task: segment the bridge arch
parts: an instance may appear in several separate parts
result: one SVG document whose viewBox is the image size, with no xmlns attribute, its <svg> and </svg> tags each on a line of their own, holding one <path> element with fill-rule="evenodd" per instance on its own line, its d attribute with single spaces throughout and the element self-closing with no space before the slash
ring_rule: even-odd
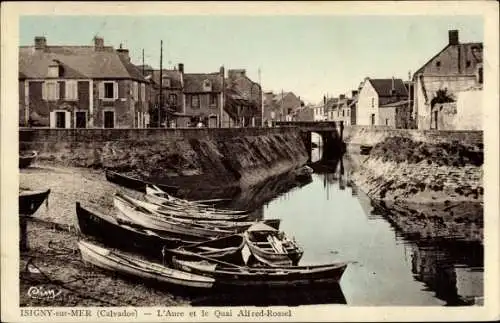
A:
<svg viewBox="0 0 500 323">
<path fill-rule="evenodd" d="M 329 159 L 337 157 L 345 151 L 345 145 L 343 142 L 343 123 L 337 123 L 333 121 L 275 121 L 274 126 L 279 127 L 297 127 L 301 132 L 301 136 L 304 143 L 309 154 L 309 161 L 311 161 L 312 145 L 312 132 L 316 133 L 321 136 L 323 147 L 322 159 Z"/>
</svg>

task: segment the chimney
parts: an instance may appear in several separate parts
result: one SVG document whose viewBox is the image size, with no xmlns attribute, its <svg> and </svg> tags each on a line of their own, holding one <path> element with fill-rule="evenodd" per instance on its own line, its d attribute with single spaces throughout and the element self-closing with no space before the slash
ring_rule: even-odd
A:
<svg viewBox="0 0 500 323">
<path fill-rule="evenodd" d="M 221 66 L 219 72 L 222 76 L 224 79 L 225 75 L 225 70 L 224 66 Z"/>
<path fill-rule="evenodd" d="M 37 50 L 44 50 L 46 47 L 46 38 L 42 36 L 38 36 L 34 38 L 35 48 Z"/>
<path fill-rule="evenodd" d="M 104 39 L 100 37 L 95 36 L 94 39 L 94 47 L 95 51 L 102 51 L 104 48 Z"/>
<path fill-rule="evenodd" d="M 324 94 L 323 100 L 325 106 L 326 104 L 326 96 Z"/>
<path fill-rule="evenodd" d="M 449 45 L 458 45 L 459 43 L 459 31 L 457 30 L 449 30 Z"/>
<path fill-rule="evenodd" d="M 119 55 L 127 61 L 130 62 L 129 50 L 127 49 L 122 48 L 122 44 L 121 43 L 119 49 L 116 50 L 118 54 Z"/>
<path fill-rule="evenodd" d="M 341 100 L 345 99 L 345 94 L 340 94 L 339 96 L 339 100 Z"/>
<path fill-rule="evenodd" d="M 179 63 L 178 65 L 178 69 L 180 73 L 184 73 L 184 65 L 183 63 Z"/>
<path fill-rule="evenodd" d="M 352 97 L 354 98 L 358 93 L 358 91 L 356 90 L 352 90 Z"/>
</svg>

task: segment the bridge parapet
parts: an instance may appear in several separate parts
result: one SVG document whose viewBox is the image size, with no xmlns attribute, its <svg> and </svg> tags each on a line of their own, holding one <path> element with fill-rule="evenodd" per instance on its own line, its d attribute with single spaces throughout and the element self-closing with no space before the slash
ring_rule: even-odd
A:
<svg viewBox="0 0 500 323">
<path fill-rule="evenodd" d="M 280 127 L 296 127 L 300 128 L 305 131 L 331 131 L 338 130 L 338 126 L 337 122 L 333 121 L 275 121 L 273 125 Z"/>
</svg>

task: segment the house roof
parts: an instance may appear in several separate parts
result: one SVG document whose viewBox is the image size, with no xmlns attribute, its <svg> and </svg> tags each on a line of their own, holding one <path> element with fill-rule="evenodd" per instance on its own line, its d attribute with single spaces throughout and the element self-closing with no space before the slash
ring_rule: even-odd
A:
<svg viewBox="0 0 500 323">
<path fill-rule="evenodd" d="M 465 52 L 472 51 L 472 48 L 475 47 L 479 48 L 481 50 L 481 54 L 477 58 L 479 63 L 483 62 L 483 57 L 482 53 L 483 49 L 483 43 L 481 42 L 472 42 L 470 43 L 461 43 L 457 45 L 453 45 L 447 44 L 442 50 L 438 52 L 433 56 L 424 64 L 413 74 L 413 79 L 415 79 L 415 76 L 422 73 L 426 66 L 428 65 L 437 57 L 450 47 L 454 46 L 455 47 L 460 48 L 461 52 Z"/>
<path fill-rule="evenodd" d="M 379 97 L 407 96 L 408 96 L 408 92 L 404 83 L 401 79 L 395 79 L 389 78 L 387 79 L 369 79 L 369 83 L 370 82 L 377 93 Z M 394 88 L 395 92 L 391 93 L 393 82 L 394 84 Z"/>
<path fill-rule="evenodd" d="M 46 46 L 45 50 L 37 50 L 32 46 L 21 46 L 19 49 L 19 72 L 27 78 L 46 78 L 49 65 L 56 61 L 64 68 L 64 78 L 121 79 L 136 79 L 144 82 L 141 72 L 137 70 L 135 66 L 122 57 L 111 47 L 106 47 L 102 50 L 96 51 L 93 46 Z"/>
<path fill-rule="evenodd" d="M 210 73 L 206 74 L 202 73 L 186 73 L 183 75 L 184 81 L 184 93 L 198 93 L 207 92 L 203 90 L 203 82 L 208 79 L 212 85 L 212 92 L 222 92 L 222 88 L 223 78 L 220 73 Z"/>
<path fill-rule="evenodd" d="M 164 79 L 166 77 L 170 79 L 170 88 L 177 89 L 182 89 L 182 79 L 181 72 L 177 70 L 170 70 L 164 69 L 161 74 Z M 152 75 L 153 82 L 159 85 L 160 83 L 160 70 L 153 70 Z M 165 88 L 163 84 L 161 85 Z"/>
</svg>

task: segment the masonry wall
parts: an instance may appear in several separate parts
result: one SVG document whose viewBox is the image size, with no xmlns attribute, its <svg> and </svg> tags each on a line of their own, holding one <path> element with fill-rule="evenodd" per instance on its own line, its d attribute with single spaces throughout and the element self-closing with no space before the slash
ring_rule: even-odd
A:
<svg viewBox="0 0 500 323">
<path fill-rule="evenodd" d="M 456 106 L 457 112 L 455 127 L 456 129 L 471 130 L 484 130 L 483 123 L 483 90 L 472 90 L 458 93 L 457 102 Z"/>
<path fill-rule="evenodd" d="M 242 185 L 251 185 L 268 177 L 282 173 L 306 163 L 308 158 L 308 152 L 300 136 L 300 130 L 293 128 L 273 128 L 171 129 L 57 129 L 40 128 L 38 129 L 21 129 L 19 135 L 20 151 L 38 150 L 40 162 L 80 167 L 108 168 L 128 172 L 138 173 L 140 176 L 161 179 L 183 176 L 209 176 L 214 183 L 222 180 L 221 186 L 235 181 Z"/>
<path fill-rule="evenodd" d="M 393 129 L 388 127 L 380 126 L 373 127 L 367 126 L 350 126 L 344 128 L 344 141 L 355 148 L 359 145 L 374 145 L 385 140 L 386 138 L 396 136 L 410 138 L 413 140 L 432 143 L 449 142 L 457 141 L 463 144 L 470 145 L 477 145 L 483 143 L 483 131 L 450 131 L 428 130 L 406 129 Z"/>
</svg>

